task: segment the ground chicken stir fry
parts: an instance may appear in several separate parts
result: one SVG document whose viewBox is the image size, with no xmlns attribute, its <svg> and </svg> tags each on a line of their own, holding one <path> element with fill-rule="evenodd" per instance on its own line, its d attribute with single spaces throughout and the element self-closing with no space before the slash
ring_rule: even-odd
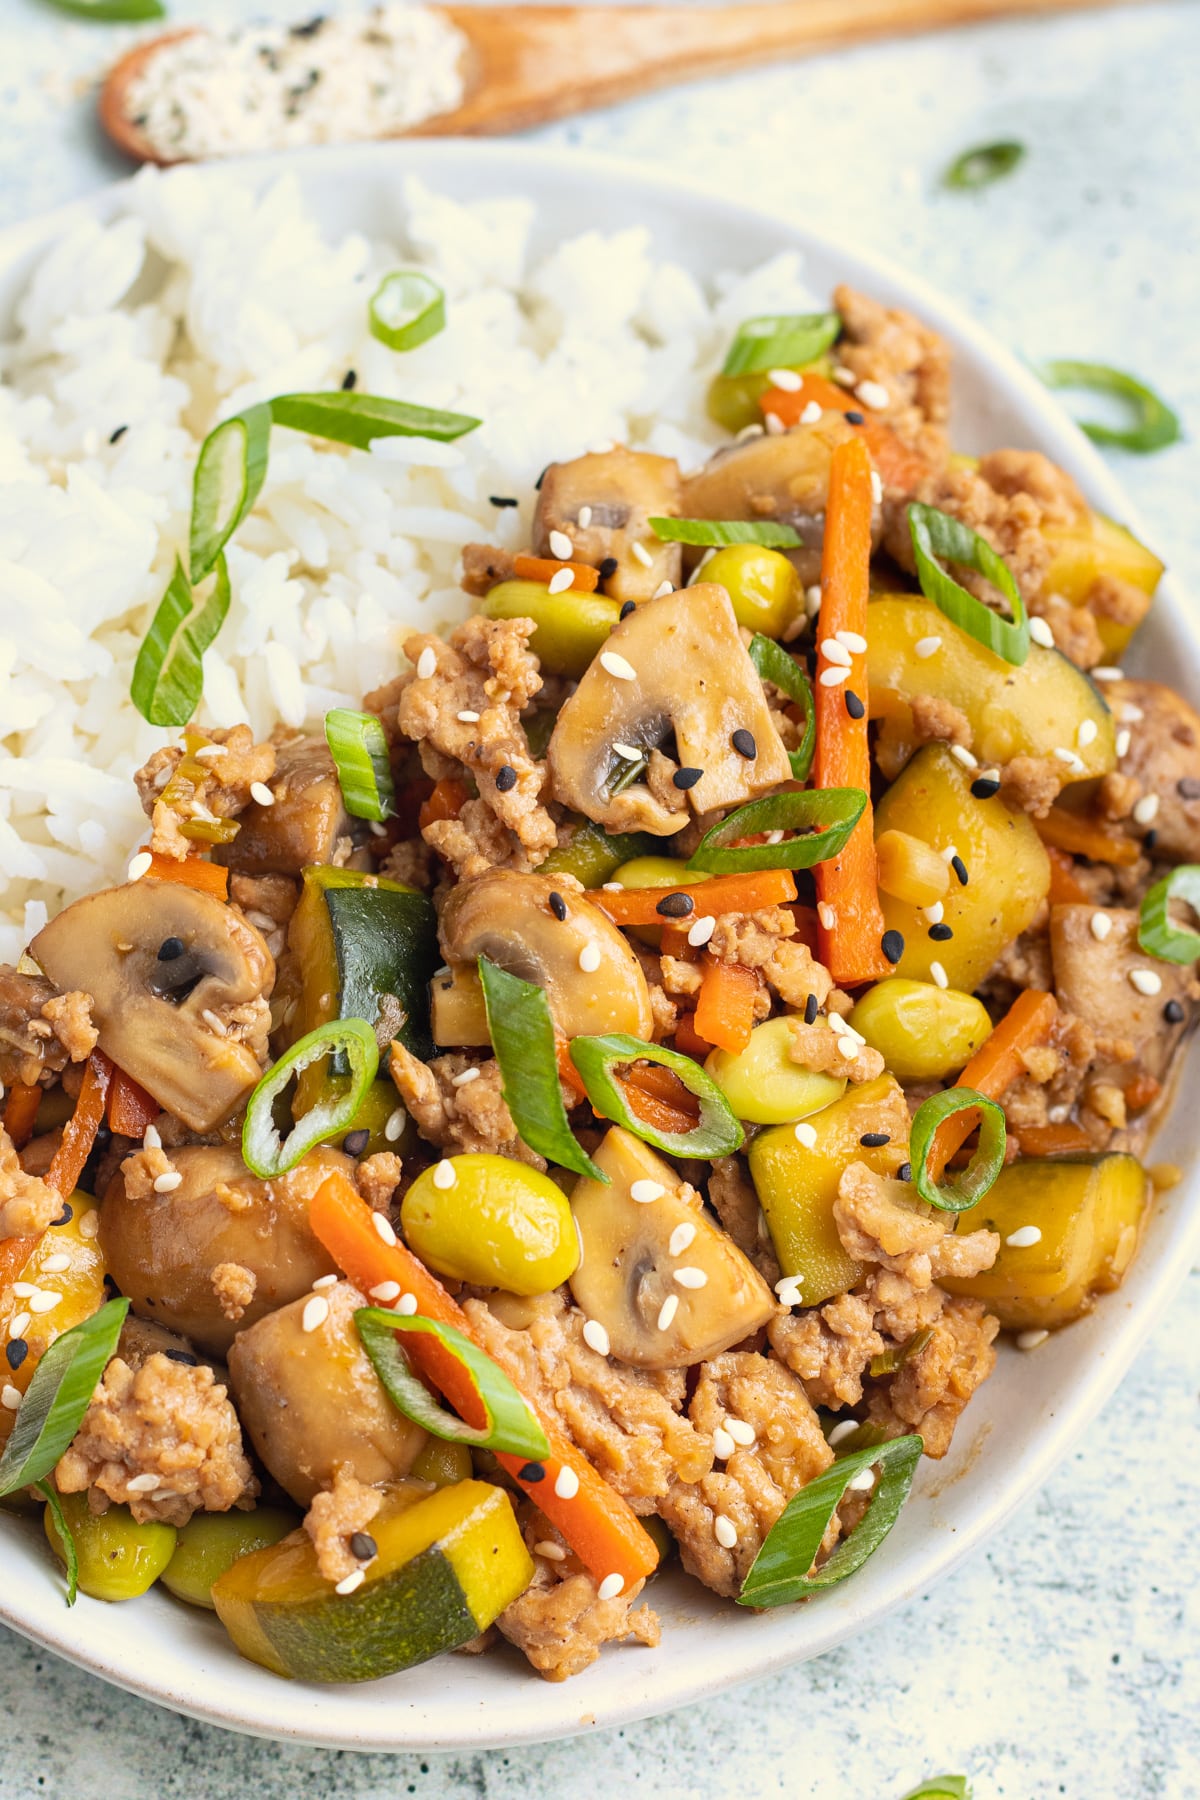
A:
<svg viewBox="0 0 1200 1800">
<path fill-rule="evenodd" d="M 349 725 L 310 735 L 187 728 L 137 774 L 150 832 L 125 884 L 68 906 L 0 976 L 0 1311 L 6 1360 L 0 1440 L 25 1408 L 69 1404 L 33 1377 L 54 1343 L 92 1358 L 56 1465 L 22 1470 L 75 1539 L 84 1591 L 129 1598 L 159 1576 L 179 1599 L 213 1607 L 240 1651 L 282 1674 L 323 1681 L 375 1679 L 442 1652 L 513 1645 L 551 1681 L 660 1638 L 651 1577 L 669 1557 L 717 1595 L 752 1606 L 791 1603 L 876 1504 L 889 1524 L 920 1456 L 942 1458 L 1006 1331 L 1027 1351 L 1117 1287 L 1136 1249 L 1153 1185 L 1141 1161 L 1200 1000 L 1187 902 L 1200 903 L 1200 719 L 1181 695 L 1120 669 L 1161 567 L 1041 455 L 1017 449 L 951 454 L 947 348 L 917 320 L 840 289 L 841 338 L 813 365 L 713 381 L 709 408 L 727 436 L 700 470 L 620 447 L 553 464 L 538 481 L 528 553 L 464 546 L 464 620 L 445 635 L 413 631 Z"/>
</svg>

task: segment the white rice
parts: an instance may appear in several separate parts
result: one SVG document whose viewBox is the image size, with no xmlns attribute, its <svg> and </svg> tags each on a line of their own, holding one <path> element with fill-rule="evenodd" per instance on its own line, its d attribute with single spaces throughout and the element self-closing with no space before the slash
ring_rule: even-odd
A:
<svg viewBox="0 0 1200 1800">
<path fill-rule="evenodd" d="M 201 438 L 223 416 L 285 391 L 337 388 L 352 367 L 359 389 L 482 416 L 483 427 L 452 446 L 395 438 L 359 453 L 276 428 L 265 490 L 228 550 L 234 604 L 206 664 L 201 717 L 211 725 L 317 725 L 329 705 L 353 703 L 404 665 L 399 643 L 411 627 L 436 628 L 468 608 L 458 586 L 460 546 L 473 539 L 519 547 L 528 540 L 536 477 L 546 463 L 616 440 L 696 463 L 721 436 L 704 418 L 704 388 L 738 321 L 755 312 L 812 309 L 794 253 L 703 291 L 682 267 L 657 259 L 647 230 L 581 234 L 534 261 L 529 250 L 534 205 L 521 198 L 464 205 L 408 182 L 406 242 L 379 244 L 353 233 L 327 244 L 290 177 L 257 196 L 232 172 L 147 170 L 128 186 L 125 214 L 108 227 L 86 222 L 49 251 L 19 304 L 15 337 L 0 348 L 0 960 L 14 961 L 46 915 L 83 893 L 119 880 L 146 827 L 129 776 L 168 735 L 144 722 L 127 698 L 134 657 L 187 535 L 193 466 Z M 399 264 L 426 267 L 448 293 L 448 329 L 416 351 L 398 356 L 367 334 L 367 300 L 383 273 Z M 491 494 L 518 496 L 519 508 L 493 508 Z"/>
</svg>

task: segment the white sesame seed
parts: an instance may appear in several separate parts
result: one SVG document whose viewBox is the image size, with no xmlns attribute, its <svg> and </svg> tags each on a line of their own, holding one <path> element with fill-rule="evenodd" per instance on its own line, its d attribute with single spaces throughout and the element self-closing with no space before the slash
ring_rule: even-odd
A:
<svg viewBox="0 0 1200 1800">
<path fill-rule="evenodd" d="M 668 580 L 663 580 L 655 590 L 652 598 L 657 599 L 674 592 L 673 584 Z"/>
<path fill-rule="evenodd" d="M 1136 968 L 1129 971 L 1128 978 L 1132 986 L 1143 996 L 1152 997 L 1160 993 L 1162 986 L 1162 977 L 1156 972 L 1149 969 Z"/>
<path fill-rule="evenodd" d="M 613 893 L 619 893 L 625 891 L 622 883 L 613 881 L 602 883 L 602 891 Z"/>
<path fill-rule="evenodd" d="M 431 646 L 426 646 L 420 653 L 416 667 L 417 676 L 421 679 L 428 679 L 435 673 L 437 665 L 436 653 Z"/>
<path fill-rule="evenodd" d="M 250 793 L 253 799 L 262 806 L 269 807 L 274 804 L 275 797 L 271 789 L 263 781 L 256 781 L 251 784 Z"/>
<path fill-rule="evenodd" d="M 845 1419 L 837 1422 L 828 1433 L 827 1442 L 832 1449 L 858 1429 L 859 1421 L 852 1419 Z"/>
<path fill-rule="evenodd" d="M 432 1177 L 433 1185 L 440 1190 L 448 1190 L 457 1185 L 457 1176 L 453 1163 L 446 1159 L 442 1159 L 434 1168 Z"/>
<path fill-rule="evenodd" d="M 155 1491 L 161 1484 L 161 1477 L 156 1473 L 147 1471 L 130 1478 L 126 1485 L 128 1491 L 136 1493 L 147 1493 Z"/>
<path fill-rule="evenodd" d="M 1007 1247 L 1018 1248 L 1032 1247 L 1041 1241 L 1042 1233 L 1040 1228 L 1031 1224 L 1019 1228 L 1011 1233 L 1004 1239 Z"/>
<path fill-rule="evenodd" d="M 890 396 L 887 388 L 880 383 L 873 380 L 868 379 L 860 382 L 855 390 L 856 395 L 870 410 L 885 410 L 890 402 Z"/>
<path fill-rule="evenodd" d="M 1131 743 L 1131 731 L 1127 728 L 1122 728 L 1116 735 L 1115 744 L 1116 754 L 1119 760 L 1123 760 L 1129 751 Z"/>
<path fill-rule="evenodd" d="M 195 760 L 208 760 L 218 758 L 228 753 L 227 746 L 213 743 L 207 743 L 199 746 L 192 754 Z"/>
<path fill-rule="evenodd" d="M 657 1329 L 663 1332 L 667 1331 L 675 1318 L 679 1303 L 678 1295 L 670 1294 L 663 1302 L 657 1318 Z"/>
<path fill-rule="evenodd" d="M 130 882 L 135 882 L 141 879 L 151 868 L 153 859 L 151 853 L 147 851 L 142 851 L 133 857 L 128 866 L 127 877 Z"/>
<path fill-rule="evenodd" d="M 598 1598 L 605 1601 L 619 1596 L 623 1591 L 625 1584 L 624 1577 L 619 1573 L 614 1572 L 606 1576 L 599 1584 L 597 1590 Z"/>
<path fill-rule="evenodd" d="M 79 1235 L 85 1239 L 92 1239 L 98 1236 L 100 1220 L 98 1211 L 88 1211 L 79 1221 Z"/>
<path fill-rule="evenodd" d="M 574 1498 L 579 1490 L 579 1479 L 574 1469 L 567 1464 L 563 1464 L 560 1468 L 556 1477 L 553 1490 L 556 1496 L 562 1499 L 567 1500 Z"/>
<path fill-rule="evenodd" d="M 978 769 L 978 761 L 971 751 L 961 744 L 954 744 L 950 746 L 952 756 L 965 768 L 973 770 Z"/>
<path fill-rule="evenodd" d="M 302 1315 L 302 1328 L 305 1333 L 311 1333 L 324 1324 L 329 1314 L 329 1305 L 324 1295 L 318 1294 L 312 1296 L 305 1304 Z"/>
<path fill-rule="evenodd" d="M 469 709 L 465 709 L 458 712 L 456 716 L 459 722 L 468 723 L 475 723 L 479 721 L 480 715 L 477 711 Z"/>
<path fill-rule="evenodd" d="M 768 380 L 772 386 L 786 392 L 800 392 L 803 386 L 803 376 L 796 371 L 789 369 L 779 368 L 768 371 Z"/>
<path fill-rule="evenodd" d="M 917 640 L 914 646 L 914 652 L 917 657 L 923 660 L 931 657 L 941 648 L 942 640 L 941 636 L 928 636 Z"/>
<path fill-rule="evenodd" d="M 1034 1350 L 1047 1340 L 1050 1334 L 1046 1328 L 1033 1328 L 1018 1333 L 1015 1340 L 1018 1349 L 1026 1352 Z"/>
<path fill-rule="evenodd" d="M 23 1337 L 31 1322 L 31 1316 L 28 1311 L 21 1311 L 10 1318 L 8 1330 L 10 1338 L 15 1339 Z"/>
<path fill-rule="evenodd" d="M 189 806 L 191 817 L 208 822 L 216 823 L 217 815 L 199 801 L 192 801 Z"/>
<path fill-rule="evenodd" d="M 606 650 L 600 653 L 599 661 L 604 670 L 617 680 L 636 681 L 637 677 L 636 672 L 625 658 L 618 653 Z"/>
<path fill-rule="evenodd" d="M 835 635 L 838 642 L 843 645 L 845 649 L 855 654 L 865 654 L 868 646 L 866 638 L 859 633 L 844 629 L 838 631 Z"/>
<path fill-rule="evenodd" d="M 375 1211 L 372 1215 L 373 1226 L 377 1234 L 384 1243 L 390 1246 L 396 1245 L 397 1241 L 396 1234 L 386 1215 L 381 1212 Z"/>
<path fill-rule="evenodd" d="M 57 1273 L 65 1271 L 70 1267 L 71 1261 L 70 1257 L 64 1253 L 57 1253 L 47 1258 L 43 1266 L 43 1273 Z"/>
<path fill-rule="evenodd" d="M 57 1307 L 61 1302 L 63 1297 L 61 1293 L 53 1290 L 40 1290 L 29 1298 L 28 1306 L 30 1311 L 37 1315 L 48 1313 Z"/>
<path fill-rule="evenodd" d="M 586 1344 L 600 1356 L 605 1357 L 610 1354 L 610 1341 L 608 1332 L 600 1321 L 593 1319 L 587 1319 L 582 1328 L 582 1335 Z"/>
<path fill-rule="evenodd" d="M 378 1284 L 369 1290 L 369 1297 L 382 1303 L 389 1304 L 398 1298 L 401 1291 L 399 1283 L 393 1280 L 389 1280 Z"/>
<path fill-rule="evenodd" d="M 653 555 L 642 542 L 635 542 L 631 547 L 631 555 L 646 568 L 653 566 Z"/>
<path fill-rule="evenodd" d="M 569 567 L 556 572 L 551 578 L 547 585 L 548 591 L 552 594 L 563 592 L 573 587 L 575 580 L 575 571 Z"/>
<path fill-rule="evenodd" d="M 924 909 L 924 917 L 929 924 L 938 924 L 942 922 L 944 917 L 944 903 L 939 899 Z"/>
<path fill-rule="evenodd" d="M 143 1138 L 143 1146 L 148 1149 L 156 1149 L 161 1147 L 161 1136 L 156 1126 L 152 1124 L 147 1126 Z"/>
<path fill-rule="evenodd" d="M 572 540 L 560 530 L 552 529 L 549 534 L 548 542 L 551 555 L 560 560 L 570 560 L 573 555 L 574 547 Z"/>
<path fill-rule="evenodd" d="M 621 742 L 614 742 L 612 748 L 616 754 L 629 761 L 640 761 L 644 754 L 643 749 Z"/>
<path fill-rule="evenodd" d="M 765 435 L 764 426 L 758 423 L 751 423 L 741 429 L 736 435 L 734 442 L 744 442 L 757 437 Z"/>
<path fill-rule="evenodd" d="M 765 842 L 769 845 L 775 845 L 783 841 L 784 833 L 782 830 L 773 830 L 765 834 Z"/>
<path fill-rule="evenodd" d="M 1085 772 L 1085 766 L 1075 750 L 1064 746 L 1055 746 L 1052 752 L 1053 756 L 1064 764 L 1074 772 Z"/>
<path fill-rule="evenodd" d="M 1100 910 L 1092 914 L 1090 921 L 1090 929 L 1093 936 L 1097 941 L 1103 942 L 1111 933 L 1113 926 L 1113 921 L 1109 915 Z"/>
<path fill-rule="evenodd" d="M 874 1487 L 876 1480 L 875 1471 L 870 1467 L 859 1472 L 848 1481 L 847 1488 L 852 1491 L 868 1491 Z"/>
<path fill-rule="evenodd" d="M 1029 631 L 1031 639 L 1037 644 L 1046 648 L 1054 648 L 1055 641 L 1052 629 L 1046 620 L 1042 617 L 1034 616 L 1029 619 Z"/>
<path fill-rule="evenodd" d="M 724 1427 L 717 1427 L 713 1433 L 713 1448 L 715 1457 L 721 1460 L 726 1460 L 733 1455 L 736 1448 L 735 1441 Z"/>
<path fill-rule="evenodd" d="M 767 411 L 764 415 L 764 425 L 768 435 L 784 435 L 786 428 L 783 421 L 777 413 Z"/>
<path fill-rule="evenodd" d="M 948 977 L 944 968 L 940 961 L 934 960 L 930 965 L 930 975 L 936 985 L 942 989 L 947 989 L 949 985 Z"/>
<path fill-rule="evenodd" d="M 1070 1108 L 1069 1104 L 1058 1104 L 1048 1108 L 1047 1116 L 1050 1123 L 1059 1124 L 1066 1122 L 1069 1116 Z"/>
<path fill-rule="evenodd" d="M 805 591 L 806 612 L 810 618 L 814 618 L 819 612 L 822 600 L 822 588 L 818 583 L 808 587 Z"/>
<path fill-rule="evenodd" d="M 396 1142 L 403 1132 L 407 1115 L 402 1107 L 397 1107 L 389 1116 L 384 1127 L 384 1137 L 389 1142 Z"/>
<path fill-rule="evenodd" d="M 717 1514 L 714 1519 L 713 1529 L 715 1539 L 720 1546 L 726 1549 L 731 1549 L 737 1544 L 738 1538 L 737 1529 L 731 1520 L 724 1514 Z"/>
<path fill-rule="evenodd" d="M 1103 665 L 1093 668 L 1089 673 L 1091 679 L 1102 682 L 1109 682 L 1121 680 L 1124 678 L 1122 669 L 1116 666 L 1108 665 Z"/>
<path fill-rule="evenodd" d="M 1095 740 L 1098 734 L 1098 728 L 1095 721 L 1091 719 L 1084 719 L 1080 724 L 1077 731 L 1076 740 L 1079 748 L 1086 748 Z"/>
<path fill-rule="evenodd" d="M 957 846 L 952 843 L 945 845 L 939 853 L 944 861 L 948 864 L 952 863 L 958 856 Z"/>
<path fill-rule="evenodd" d="M 674 1270 L 673 1279 L 681 1286 L 690 1290 L 697 1290 L 702 1288 L 707 1284 L 708 1276 L 704 1270 L 693 1266 L 685 1266 Z"/>
<path fill-rule="evenodd" d="M 1134 724 L 1142 721 L 1145 715 L 1141 708 L 1132 703 L 1123 703 L 1118 716 L 1123 723 Z"/>
<path fill-rule="evenodd" d="M 745 1420 L 727 1417 L 725 1421 L 726 1428 L 737 1443 L 745 1448 L 754 1444 L 756 1440 L 756 1433 L 754 1427 Z"/>
<path fill-rule="evenodd" d="M 163 1173 L 156 1177 L 153 1183 L 154 1192 L 161 1194 L 172 1192 L 182 1185 L 183 1177 L 178 1171 L 172 1170 Z"/>
<path fill-rule="evenodd" d="M 819 684 L 825 687 L 834 687 L 846 681 L 850 674 L 849 668 L 832 665 L 822 670 L 818 678 Z"/>
<path fill-rule="evenodd" d="M 665 1186 L 653 1179 L 643 1178 L 634 1181 L 631 1185 L 630 1192 L 631 1197 L 636 1203 L 647 1204 L 657 1200 L 666 1192 Z"/>
<path fill-rule="evenodd" d="M 851 663 L 851 657 L 848 647 L 841 643 L 837 637 L 826 637 L 819 645 L 820 652 L 830 663 L 849 668 Z"/>
<path fill-rule="evenodd" d="M 590 505 L 584 505 L 579 508 L 577 518 L 577 522 L 580 528 L 584 530 L 588 529 L 591 525 L 593 514 L 593 510 Z"/>
<path fill-rule="evenodd" d="M 804 1147 L 810 1149 L 814 1148 L 817 1141 L 817 1133 L 814 1127 L 806 1121 L 800 1121 L 794 1127 L 794 1135 L 797 1141 Z"/>
<path fill-rule="evenodd" d="M 451 1085 L 456 1088 L 460 1088 L 470 1084 L 481 1077 L 481 1069 L 477 1066 L 470 1066 L 451 1078 Z"/>
<path fill-rule="evenodd" d="M 411 1316 L 416 1314 L 418 1310 L 418 1304 L 416 1296 L 412 1294 L 402 1294 L 393 1309 L 398 1313 L 405 1316 Z"/>
<path fill-rule="evenodd" d="M 884 492 L 883 484 L 881 478 L 876 470 L 872 468 L 870 478 L 872 497 L 874 504 L 878 505 L 882 503 Z"/>
<path fill-rule="evenodd" d="M 703 915 L 694 922 L 690 927 L 687 934 L 687 941 L 691 947 L 701 947 L 709 942 L 715 930 L 716 924 L 715 916 L 709 915 Z"/>
<path fill-rule="evenodd" d="M 201 1017 L 215 1035 L 223 1037 L 227 1035 L 227 1029 L 223 1021 L 210 1009 L 202 1009 Z"/>
<path fill-rule="evenodd" d="M 10 1411 L 15 1411 L 21 1406 L 22 1396 L 19 1390 L 9 1383 L 5 1383 L 0 1393 L 0 1404 Z"/>
<path fill-rule="evenodd" d="M 337 1273 L 330 1273 L 317 1278 L 311 1283 L 312 1291 L 317 1292 L 324 1291 L 336 1285 L 339 1279 Z"/>
<path fill-rule="evenodd" d="M 801 1304 L 801 1291 L 798 1277 L 788 1277 L 776 1284 L 776 1294 L 781 1305 L 787 1308 L 791 1308 Z"/>
<path fill-rule="evenodd" d="M 811 425 L 815 423 L 821 418 L 822 410 L 820 403 L 815 400 L 811 400 L 805 405 L 799 416 L 799 423 L 803 425 Z"/>
<path fill-rule="evenodd" d="M 696 1226 L 687 1220 L 677 1225 L 671 1234 L 668 1245 L 669 1254 L 673 1257 L 678 1257 L 689 1247 L 696 1237 Z"/>
<path fill-rule="evenodd" d="M 12 1284 L 11 1290 L 15 1297 L 26 1298 L 38 1292 L 36 1284 L 24 1281 L 17 1281 Z"/>
<path fill-rule="evenodd" d="M 853 387 L 856 381 L 855 372 L 844 365 L 837 365 L 832 372 L 834 381 L 843 386 Z"/>
<path fill-rule="evenodd" d="M 831 930 L 835 928 L 837 921 L 836 909 L 822 901 L 818 903 L 817 911 L 820 925 L 827 930 Z"/>
<path fill-rule="evenodd" d="M 590 941 L 581 948 L 578 957 L 578 966 L 584 973 L 594 973 L 599 967 L 602 959 L 600 947 L 594 941 Z"/>
<path fill-rule="evenodd" d="M 540 1540 L 533 1545 L 534 1554 L 555 1562 L 560 1562 L 566 1560 L 567 1552 L 563 1547 L 549 1540 Z"/>
<path fill-rule="evenodd" d="M 1158 814 L 1160 802 L 1158 794 L 1150 793 L 1140 798 L 1133 807 L 1132 816 L 1135 822 L 1140 825 L 1150 825 Z"/>
<path fill-rule="evenodd" d="M 336 1583 L 334 1592 L 341 1596 L 346 1596 L 354 1592 L 363 1582 L 366 1574 L 362 1568 L 357 1568 Z"/>
</svg>

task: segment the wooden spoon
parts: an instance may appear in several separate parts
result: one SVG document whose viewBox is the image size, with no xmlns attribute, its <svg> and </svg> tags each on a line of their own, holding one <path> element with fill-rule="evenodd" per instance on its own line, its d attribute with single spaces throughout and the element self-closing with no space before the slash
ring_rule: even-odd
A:
<svg viewBox="0 0 1200 1800">
<path fill-rule="evenodd" d="M 998 16 L 1074 10 L 1121 0 L 769 0 L 765 3 L 679 6 L 447 6 L 440 9 L 467 38 L 464 98 L 459 106 L 388 136 L 485 134 L 515 131 L 709 72 L 748 66 L 859 39 L 933 29 Z M 135 159 L 160 163 L 176 160 L 155 147 L 131 119 L 126 104 L 129 85 L 164 45 L 188 33 L 176 31 L 140 44 L 115 63 L 101 90 L 98 116 L 116 145 Z"/>
</svg>

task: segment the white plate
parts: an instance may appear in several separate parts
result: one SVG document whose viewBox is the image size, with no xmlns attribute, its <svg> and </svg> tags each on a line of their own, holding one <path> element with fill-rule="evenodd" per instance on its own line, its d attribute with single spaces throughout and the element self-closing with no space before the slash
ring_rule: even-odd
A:
<svg viewBox="0 0 1200 1800">
<path fill-rule="evenodd" d="M 948 1459 L 922 1465 L 909 1502 L 885 1546 L 851 1581 L 805 1605 L 758 1616 L 716 1599 L 676 1570 L 653 1584 L 652 1600 L 664 1624 L 661 1648 L 610 1648 L 587 1673 L 557 1687 L 540 1681 L 513 1650 L 480 1658 L 447 1657 L 406 1674 L 358 1687 L 325 1688 L 286 1683 L 237 1657 L 214 1617 L 177 1604 L 160 1588 L 136 1603 L 114 1607 L 84 1597 L 69 1611 L 39 1529 L 0 1516 L 4 1563 L 0 1619 L 38 1643 L 131 1692 L 213 1723 L 263 1736 L 352 1749 L 471 1749 L 543 1740 L 660 1712 L 824 1652 L 921 1592 L 977 1548 L 1048 1475 L 1114 1388 L 1187 1270 L 1200 1233 L 1200 1212 L 1191 1176 L 1157 1205 L 1138 1260 L 1120 1292 L 1030 1356 L 1002 1348 L 998 1371 L 969 1405 Z M 955 441 L 963 449 L 1016 445 L 1041 448 L 1073 474 L 1093 503 L 1136 527 L 1110 471 L 1027 369 L 914 276 L 792 224 L 612 161 L 511 145 L 417 141 L 257 159 L 243 166 L 256 185 L 290 168 L 329 233 L 355 227 L 386 236 L 399 222 L 401 177 L 411 172 L 460 199 L 524 192 L 538 201 L 535 250 L 587 226 L 609 230 L 643 222 L 653 230 L 657 250 L 704 276 L 718 269 L 751 267 L 785 247 L 803 250 L 809 284 L 820 294 L 845 279 L 887 302 L 910 307 L 946 336 L 956 352 Z M 1200 697 L 1200 639 L 1169 579 L 1139 642 L 1136 666 Z M 7 329 L 16 296 L 41 251 L 74 219 L 118 212 L 121 188 L 0 235 L 0 336 Z M 1200 1097 L 1196 1068 L 1189 1070 L 1156 1154 L 1183 1162 L 1188 1147 L 1187 1114 Z"/>
</svg>

